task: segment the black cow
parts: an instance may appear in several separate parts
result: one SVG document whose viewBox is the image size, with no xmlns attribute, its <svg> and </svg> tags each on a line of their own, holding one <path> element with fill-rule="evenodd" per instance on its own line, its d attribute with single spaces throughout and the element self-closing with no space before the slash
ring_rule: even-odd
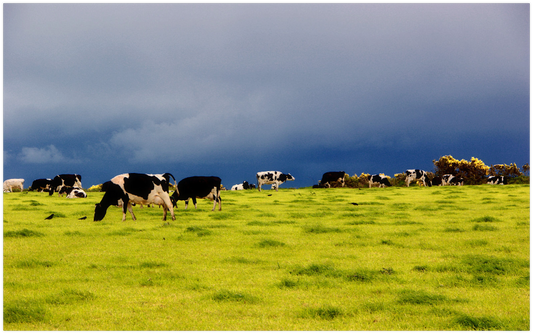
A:
<svg viewBox="0 0 533 334">
<path fill-rule="evenodd" d="M 370 176 L 369 181 L 369 188 L 371 188 L 372 184 L 379 184 L 380 189 L 381 188 L 383 188 L 386 186 L 390 187 L 391 185 L 389 181 L 388 177 L 379 175 L 380 174 L 378 174 Z"/>
<path fill-rule="evenodd" d="M 221 199 L 220 195 L 221 183 L 221 178 L 214 176 L 194 176 L 185 178 L 178 182 L 176 191 L 172 194 L 171 199 L 173 206 L 177 206 L 177 200 L 185 200 L 185 209 L 187 209 L 189 200 L 191 197 L 196 210 L 197 206 L 196 198 L 207 198 L 213 200 L 214 204 L 212 210 L 214 212 L 218 201 L 219 207 L 219 211 L 221 211 Z"/>
<path fill-rule="evenodd" d="M 163 220 L 166 221 L 167 212 L 169 209 L 173 220 L 175 220 L 173 206 L 169 196 L 169 189 L 170 177 L 174 178 L 171 173 L 159 174 L 148 174 L 129 173 L 116 176 L 109 181 L 103 184 L 102 189 L 105 193 L 100 203 L 96 204 L 95 208 L 94 221 L 99 221 L 104 218 L 108 207 L 112 205 L 118 206 L 121 205 L 123 209 L 123 222 L 126 218 L 126 209 L 130 212 L 133 220 L 137 220 L 132 210 L 132 204 L 142 204 L 146 205 L 153 204 L 162 205 L 164 210 Z"/>
<path fill-rule="evenodd" d="M 429 182 L 429 179 L 427 175 L 426 171 L 421 170 L 417 169 L 411 169 L 404 172 L 406 173 L 406 177 L 405 181 L 408 188 L 410 183 L 410 182 L 416 180 L 420 180 L 423 182 L 424 186 L 428 186 L 431 187 L 431 182 Z"/>
<path fill-rule="evenodd" d="M 441 186 L 443 182 L 443 181 L 442 177 L 438 176 L 436 176 L 432 179 L 431 184 L 434 186 Z"/>
<path fill-rule="evenodd" d="M 488 176 L 487 183 L 488 184 L 498 184 L 503 185 L 508 184 L 508 178 L 505 176 Z"/>
<path fill-rule="evenodd" d="M 56 176 L 55 176 L 53 180 L 51 181 L 49 195 L 52 195 L 55 191 L 59 192 L 63 186 L 72 187 L 77 187 L 82 188 L 81 179 L 81 175 L 75 174 L 61 174 Z"/>
<path fill-rule="evenodd" d="M 345 187 L 345 174 L 344 170 L 339 172 L 327 172 L 323 174 L 322 178 L 319 182 L 319 188 L 330 188 L 333 182 L 340 183 L 341 187 Z"/>
<path fill-rule="evenodd" d="M 27 190 L 32 191 L 37 190 L 40 192 L 46 191 L 50 191 L 50 188 L 52 181 L 51 179 L 37 179 L 33 181 L 31 187 Z"/>
</svg>

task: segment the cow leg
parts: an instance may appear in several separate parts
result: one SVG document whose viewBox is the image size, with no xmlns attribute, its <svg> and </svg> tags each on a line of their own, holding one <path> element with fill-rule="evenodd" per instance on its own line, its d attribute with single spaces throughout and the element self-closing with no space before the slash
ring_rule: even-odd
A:
<svg viewBox="0 0 533 334">
<path fill-rule="evenodd" d="M 133 220 L 136 220 L 136 218 L 133 212 L 131 203 L 128 200 L 127 205 L 127 209 L 130 213 L 132 217 Z M 123 214 L 123 221 L 127 220 L 126 219 L 126 213 L 124 209 Z"/>
<path fill-rule="evenodd" d="M 189 199 L 185 200 L 185 209 L 189 208 L 188 207 L 188 204 L 189 200 L 187 200 Z"/>
<path fill-rule="evenodd" d="M 196 197 L 193 197 L 192 199 L 195 209 L 197 209 L 197 204 Z"/>
<path fill-rule="evenodd" d="M 163 219 L 165 222 L 167 214 L 167 210 L 169 210 L 171 214 L 172 220 L 176 220 L 175 216 L 172 203 L 169 196 L 167 195 L 162 197 L 165 197 L 161 199 L 163 203 L 164 215 Z"/>
</svg>

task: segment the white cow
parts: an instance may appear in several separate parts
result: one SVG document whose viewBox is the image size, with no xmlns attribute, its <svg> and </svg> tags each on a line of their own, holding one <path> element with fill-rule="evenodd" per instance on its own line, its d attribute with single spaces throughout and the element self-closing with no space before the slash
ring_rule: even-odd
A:
<svg viewBox="0 0 533 334">
<path fill-rule="evenodd" d="M 22 193 L 23 189 L 24 179 L 7 179 L 9 180 L 5 180 L 3 184 L 3 191 L 6 192 L 13 192 L 13 188 L 18 188 Z"/>
</svg>

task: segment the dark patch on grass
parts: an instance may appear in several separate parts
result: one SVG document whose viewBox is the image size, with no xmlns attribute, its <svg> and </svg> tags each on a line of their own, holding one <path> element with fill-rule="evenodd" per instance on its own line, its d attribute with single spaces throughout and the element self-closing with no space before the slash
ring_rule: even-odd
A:
<svg viewBox="0 0 533 334">
<path fill-rule="evenodd" d="M 265 239 L 256 244 L 258 245 L 257 246 L 262 248 L 271 247 L 280 247 L 285 246 L 285 243 L 278 241 L 270 239 Z"/>
<path fill-rule="evenodd" d="M 213 234 L 213 232 L 207 229 L 201 227 L 195 226 L 189 226 L 191 227 L 187 227 L 185 231 L 188 232 L 196 233 L 198 237 L 207 236 Z"/>
<path fill-rule="evenodd" d="M 169 266 L 165 263 L 159 262 L 144 262 L 139 265 L 139 266 L 141 269 L 146 268 L 158 268 L 165 267 Z"/>
<path fill-rule="evenodd" d="M 378 202 L 374 202 L 370 201 L 372 202 L 358 202 L 358 205 L 385 205 L 384 203 Z"/>
<path fill-rule="evenodd" d="M 498 230 L 498 228 L 494 226 L 486 224 L 476 224 L 473 226 L 473 230 L 476 231 L 494 231 Z"/>
<path fill-rule="evenodd" d="M 423 305 L 435 305 L 443 302 L 448 300 L 448 298 L 442 295 L 430 294 L 424 291 L 404 290 L 399 293 L 398 303 L 402 304 Z"/>
<path fill-rule="evenodd" d="M 252 222 L 248 222 L 247 225 L 252 226 L 274 226 L 275 224 L 271 222 L 254 221 L 250 221 Z"/>
<path fill-rule="evenodd" d="M 394 225 L 423 225 L 422 223 L 413 221 L 398 221 L 394 223 L 392 224 Z"/>
<path fill-rule="evenodd" d="M 322 225 L 318 224 L 315 225 L 303 227 L 304 232 L 309 233 L 313 233 L 317 234 L 324 233 L 337 233 L 342 232 L 342 230 L 338 228 L 326 227 Z"/>
<path fill-rule="evenodd" d="M 493 317 L 477 317 L 466 315 L 462 315 L 455 318 L 454 322 L 458 324 L 464 328 L 470 330 L 493 330 L 502 328 L 502 325 L 500 321 Z"/>
<path fill-rule="evenodd" d="M 259 301 L 259 299 L 251 295 L 243 293 L 238 292 L 234 292 L 227 290 L 221 290 L 213 294 L 212 299 L 218 302 L 232 302 L 251 303 L 255 303 Z"/>
<path fill-rule="evenodd" d="M 61 305 L 68 304 L 72 304 L 77 302 L 81 302 L 88 301 L 95 299 L 97 297 L 93 293 L 84 291 L 80 291 L 72 289 L 66 289 L 61 292 L 57 294 L 52 295 L 45 298 L 45 302 L 49 304 Z"/>
<path fill-rule="evenodd" d="M 224 260 L 226 262 L 244 264 L 255 264 L 260 263 L 263 261 L 257 260 L 253 260 L 242 257 L 238 257 L 234 256 Z"/>
<path fill-rule="evenodd" d="M 489 216 L 487 215 L 485 216 L 473 219 L 472 221 L 475 222 L 496 222 L 500 221 L 500 220 L 492 216 Z"/>
<path fill-rule="evenodd" d="M 420 265 L 422 266 L 417 266 L 413 267 L 413 269 L 414 271 L 425 272 L 428 270 L 428 266 L 426 265 Z"/>
<path fill-rule="evenodd" d="M 10 231 L 4 232 L 4 237 L 40 237 L 46 235 L 42 233 L 26 229 L 21 229 L 23 230 L 14 231 Z"/>
<path fill-rule="evenodd" d="M 214 220 L 224 220 L 233 218 L 235 215 L 234 213 L 222 212 L 214 212 L 214 213 L 210 215 L 210 218 Z"/>
<path fill-rule="evenodd" d="M 502 275 L 510 273 L 518 272 L 521 268 L 529 268 L 529 261 L 516 259 L 498 258 L 490 256 L 476 255 L 465 257 L 462 262 L 467 266 L 466 271 L 470 273 L 485 273 L 489 274 Z"/>
<path fill-rule="evenodd" d="M 285 278 L 287 279 L 282 279 L 280 283 L 276 285 L 281 289 L 286 288 L 288 289 L 291 289 L 299 287 L 301 284 L 300 280 L 296 281 L 289 279 Z"/>
<path fill-rule="evenodd" d="M 317 276 L 321 275 L 326 276 L 330 276 L 337 277 L 341 275 L 332 265 L 326 264 L 311 264 L 306 267 L 297 267 L 289 273 L 296 275 Z"/>
<path fill-rule="evenodd" d="M 372 220 L 367 220 L 363 221 L 354 221 L 346 223 L 346 225 L 371 225 L 376 224 L 376 222 Z"/>
<path fill-rule="evenodd" d="M 465 232 L 465 230 L 458 228 L 447 228 L 443 231 L 446 232 L 456 233 Z"/>
<path fill-rule="evenodd" d="M 14 301 L 16 302 L 4 303 L 4 312 L 3 316 L 4 320 L 4 323 L 28 323 L 41 322 L 45 320 L 47 314 L 44 308 L 36 301 Z"/>
<path fill-rule="evenodd" d="M 29 260 L 23 260 L 19 261 L 14 264 L 14 267 L 19 268 L 28 268 L 47 267 L 51 267 L 54 265 L 53 262 L 48 261 L 44 261 L 32 259 L 27 259 Z"/>
<path fill-rule="evenodd" d="M 126 227 L 126 228 L 108 233 L 109 236 L 126 236 L 130 235 L 135 232 L 141 232 L 145 230 L 139 230 L 134 228 L 128 227 Z"/>
<path fill-rule="evenodd" d="M 316 308 L 307 308 L 302 311 L 300 316 L 304 318 L 317 318 L 325 320 L 332 320 L 340 316 L 344 315 L 344 312 L 340 308 L 332 306 L 323 306 Z"/>
<path fill-rule="evenodd" d="M 78 231 L 68 231 L 64 232 L 64 235 L 69 236 L 83 236 L 83 233 L 82 233 Z"/>
<path fill-rule="evenodd" d="M 369 270 L 364 269 L 360 269 L 347 275 L 347 280 L 349 281 L 366 282 L 364 283 L 369 282 L 374 280 L 376 275 L 376 272 Z"/>
<path fill-rule="evenodd" d="M 464 243 L 467 245 L 473 247 L 477 247 L 484 246 L 488 245 L 488 241 L 486 240 L 469 240 Z"/>
<path fill-rule="evenodd" d="M 35 200 L 27 200 L 22 202 L 30 203 L 27 205 L 32 206 L 41 206 L 45 205 Z"/>
</svg>

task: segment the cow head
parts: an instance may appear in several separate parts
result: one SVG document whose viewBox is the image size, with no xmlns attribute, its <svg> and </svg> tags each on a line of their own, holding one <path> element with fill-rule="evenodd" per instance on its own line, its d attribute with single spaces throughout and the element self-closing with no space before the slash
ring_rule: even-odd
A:
<svg viewBox="0 0 533 334">
<path fill-rule="evenodd" d="M 285 174 L 282 175 L 284 176 L 286 181 L 293 181 L 296 179 L 289 173 Z"/>
<path fill-rule="evenodd" d="M 107 209 L 100 204 L 102 203 L 97 203 L 96 205 L 95 203 L 95 208 L 94 221 L 100 221 L 105 217 Z"/>
</svg>

